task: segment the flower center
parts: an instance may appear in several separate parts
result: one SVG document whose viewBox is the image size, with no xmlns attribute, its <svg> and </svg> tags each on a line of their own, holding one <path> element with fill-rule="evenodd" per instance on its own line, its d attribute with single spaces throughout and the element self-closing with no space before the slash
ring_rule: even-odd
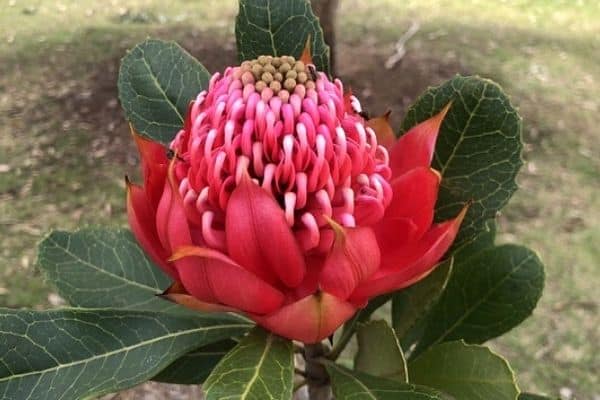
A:
<svg viewBox="0 0 600 400">
<path fill-rule="evenodd" d="M 224 220 L 230 195 L 245 173 L 272 195 L 280 205 L 303 250 L 326 251 L 333 240 L 333 233 L 327 221 L 328 217 L 345 226 L 370 225 L 381 219 L 392 195 L 387 150 L 377 143 L 376 135 L 360 114 L 360 104 L 356 98 L 345 99 L 341 80 L 330 81 L 326 75 L 289 56 L 262 56 L 255 60 L 243 62 L 240 66 L 228 68 L 222 76 L 217 73 L 211 79 L 208 90 L 200 93 L 189 111 L 188 122 L 171 143 L 171 147 L 178 155 L 175 171 L 188 218 L 197 225 L 201 241 L 211 247 L 224 250 Z"/>
<path fill-rule="evenodd" d="M 257 59 L 243 62 L 236 74 L 242 81 L 243 85 L 254 83 L 255 89 L 258 93 L 262 93 L 266 88 L 272 89 L 273 95 L 279 96 L 283 101 L 287 101 L 297 85 L 302 85 L 307 89 L 315 89 L 315 83 L 313 77 L 316 73 L 313 66 L 312 73 L 309 69 L 302 61 L 296 61 L 294 57 L 290 56 L 275 57 L 271 56 L 261 56 Z"/>
</svg>

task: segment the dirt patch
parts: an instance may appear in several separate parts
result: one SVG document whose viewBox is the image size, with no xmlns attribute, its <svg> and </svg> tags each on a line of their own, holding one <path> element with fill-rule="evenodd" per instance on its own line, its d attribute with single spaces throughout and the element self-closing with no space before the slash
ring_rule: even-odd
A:
<svg viewBox="0 0 600 400">
<path fill-rule="evenodd" d="M 373 116 L 382 114 L 388 109 L 392 110 L 391 123 L 396 131 L 399 127 L 406 110 L 424 90 L 431 86 L 437 85 L 459 73 L 466 74 L 467 68 L 458 63 L 451 55 L 444 59 L 437 58 L 415 51 L 409 51 L 393 68 L 388 70 L 384 66 L 385 62 L 391 53 L 383 46 L 370 45 L 366 43 L 340 43 L 338 49 L 338 72 L 346 87 L 350 87 L 360 100 L 362 106 Z"/>
<path fill-rule="evenodd" d="M 406 109 L 427 87 L 438 84 L 458 73 L 465 73 L 466 69 L 454 60 L 446 60 L 434 59 L 416 52 L 410 52 L 390 71 L 383 66 L 389 54 L 373 46 L 357 43 L 341 43 L 338 49 L 339 69 L 338 73 L 347 88 L 351 88 L 361 101 L 364 108 L 374 115 L 379 115 L 391 108 L 393 126 L 398 127 Z M 90 133 L 92 152 L 107 152 L 115 162 L 125 162 L 133 146 L 123 144 L 129 140 L 127 123 L 119 105 L 116 84 L 120 60 L 120 56 L 96 66 L 89 79 L 79 82 L 68 90 L 64 91 L 56 98 L 61 104 L 61 118 L 66 126 L 74 124 L 83 128 Z M 234 41 L 217 42 L 197 37 L 184 38 L 180 44 L 203 63 L 210 72 L 222 71 L 227 65 L 235 65 L 237 61 Z"/>
</svg>

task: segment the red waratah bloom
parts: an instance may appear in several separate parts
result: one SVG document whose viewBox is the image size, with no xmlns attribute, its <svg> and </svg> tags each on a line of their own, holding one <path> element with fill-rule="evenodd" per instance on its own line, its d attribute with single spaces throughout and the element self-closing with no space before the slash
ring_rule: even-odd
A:
<svg viewBox="0 0 600 400">
<path fill-rule="evenodd" d="M 440 175 L 430 165 L 438 130 L 447 109 L 413 128 L 394 143 L 386 117 L 366 121 L 356 97 L 344 93 L 341 80 L 330 81 L 326 75 L 291 57 L 263 56 L 213 76 L 207 91 L 201 92 L 190 106 L 184 127 L 171 143 L 168 153 L 162 145 L 135 135 L 142 161 L 144 187 L 128 184 L 128 214 L 131 227 L 142 247 L 175 282 L 164 294 L 169 299 L 199 310 L 241 312 L 267 329 L 285 337 L 313 344 L 328 337 L 372 297 L 411 285 L 428 275 L 453 242 L 466 209 L 452 220 L 432 225 Z M 377 141 L 389 143 L 389 150 Z"/>
</svg>

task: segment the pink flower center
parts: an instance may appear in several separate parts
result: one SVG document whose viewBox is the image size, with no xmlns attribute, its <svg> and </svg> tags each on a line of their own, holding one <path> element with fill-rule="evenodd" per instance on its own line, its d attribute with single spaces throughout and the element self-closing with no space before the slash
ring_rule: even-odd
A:
<svg viewBox="0 0 600 400">
<path fill-rule="evenodd" d="M 370 225 L 380 220 L 392 197 L 387 150 L 378 144 L 376 135 L 359 114 L 360 104 L 356 98 L 351 98 L 351 106 L 345 106 L 343 87 L 339 79 L 331 82 L 324 73 L 318 73 L 290 57 L 264 58 L 226 69 L 222 76 L 218 73 L 211 78 L 208 90 L 200 93 L 191 107 L 186 127 L 179 132 L 169 147 L 177 153 L 175 173 L 188 217 L 197 228 L 195 233 L 202 244 L 225 251 L 224 222 L 229 196 L 246 172 L 256 183 L 272 194 L 283 210 L 287 221 L 304 251 L 327 251 L 334 236 L 326 216 L 345 226 Z"/>
</svg>

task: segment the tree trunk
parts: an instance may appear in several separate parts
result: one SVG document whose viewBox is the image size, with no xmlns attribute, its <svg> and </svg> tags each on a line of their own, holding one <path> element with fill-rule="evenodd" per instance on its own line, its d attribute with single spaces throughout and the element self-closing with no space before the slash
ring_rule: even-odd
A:
<svg viewBox="0 0 600 400">
<path fill-rule="evenodd" d="M 330 63 L 331 73 L 334 77 L 336 74 L 336 45 L 335 38 L 336 16 L 339 0 L 311 0 L 312 9 L 319 18 L 324 32 L 324 40 L 330 47 Z"/>
</svg>

